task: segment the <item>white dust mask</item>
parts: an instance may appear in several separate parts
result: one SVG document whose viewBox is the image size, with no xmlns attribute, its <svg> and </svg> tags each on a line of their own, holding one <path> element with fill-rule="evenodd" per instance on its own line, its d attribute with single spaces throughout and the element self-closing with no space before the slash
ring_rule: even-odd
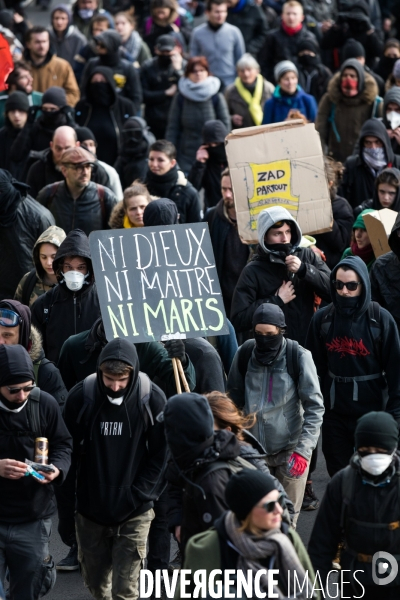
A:
<svg viewBox="0 0 400 600">
<path fill-rule="evenodd" d="M 380 475 L 388 468 L 392 461 L 393 454 L 374 453 L 360 458 L 360 465 L 363 470 L 368 473 L 374 476 Z"/>
<path fill-rule="evenodd" d="M 78 291 L 82 288 L 85 278 L 84 274 L 77 271 L 67 271 L 64 275 L 65 280 L 67 288 L 71 291 Z"/>
</svg>

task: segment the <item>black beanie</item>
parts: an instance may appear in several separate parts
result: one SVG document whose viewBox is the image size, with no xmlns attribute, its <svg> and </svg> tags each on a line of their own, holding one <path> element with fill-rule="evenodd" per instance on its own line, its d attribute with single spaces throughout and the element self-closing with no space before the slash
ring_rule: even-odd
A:
<svg viewBox="0 0 400 600">
<path fill-rule="evenodd" d="M 178 458 L 191 450 L 198 450 L 199 455 L 206 448 L 212 445 L 214 437 L 214 418 L 209 404 L 207 400 L 204 396 L 194 393 L 184 393 L 172 396 L 168 401 L 164 413 L 164 424 L 166 437 L 169 448 L 174 458 Z"/>
<path fill-rule="evenodd" d="M 228 130 L 222 121 L 218 120 L 210 120 L 205 122 L 203 127 L 202 134 L 204 144 L 219 143 L 223 143 L 228 134 Z"/>
<path fill-rule="evenodd" d="M 0 386 L 13 385 L 30 381 L 35 381 L 35 375 L 32 361 L 26 349 L 19 345 L 6 345 L 2 344 L 0 347 Z"/>
<path fill-rule="evenodd" d="M 19 326 L 19 342 L 23 347 L 29 351 L 30 347 L 29 348 L 30 341 L 29 341 L 31 330 L 31 312 L 29 307 L 14 299 L 0 301 L 0 308 L 5 308 L 13 311 L 21 317 L 22 321 Z"/>
<path fill-rule="evenodd" d="M 298 46 L 297 53 L 298 54 L 302 51 L 307 50 L 311 51 L 317 55 L 320 53 L 319 47 L 317 42 L 314 39 L 306 38 L 300 42 Z"/>
<path fill-rule="evenodd" d="M 77 127 L 75 130 L 78 140 L 81 144 L 86 140 L 90 140 L 94 141 L 97 146 L 97 142 L 95 137 L 92 131 L 87 127 Z"/>
<path fill-rule="evenodd" d="M 398 426 L 392 415 L 383 411 L 378 412 L 370 412 L 358 419 L 355 431 L 355 448 L 374 446 L 391 452 L 397 447 L 399 434 Z"/>
<path fill-rule="evenodd" d="M 67 102 L 65 90 L 60 87 L 54 86 L 47 89 L 44 93 L 42 99 L 42 105 L 48 103 L 54 104 L 60 108 L 67 106 Z"/>
<path fill-rule="evenodd" d="M 149 203 L 146 207 L 143 214 L 143 222 L 145 227 L 165 225 L 178 224 L 178 212 L 177 205 L 171 200 L 167 198 L 160 198 Z"/>
<path fill-rule="evenodd" d="M 225 499 L 230 510 L 235 514 L 239 521 L 243 521 L 258 502 L 270 492 L 277 489 L 276 483 L 273 477 L 259 470 L 244 469 L 233 475 L 229 480 L 226 486 L 225 493 Z"/>
<path fill-rule="evenodd" d="M 353 58 L 365 57 L 365 50 L 362 44 L 353 38 L 349 38 L 346 42 L 342 48 L 342 52 L 341 57 L 343 62 L 348 59 Z"/>
<path fill-rule="evenodd" d="M 26 93 L 21 91 L 15 91 L 10 94 L 6 101 L 5 106 L 5 114 L 9 111 L 16 110 L 27 112 L 29 111 L 29 102 L 28 97 Z"/>
<path fill-rule="evenodd" d="M 254 313 L 252 322 L 253 328 L 258 324 L 267 324 L 274 325 L 281 328 L 286 328 L 286 326 L 284 314 L 280 307 L 275 304 L 269 303 L 263 303 L 258 307 Z"/>
</svg>

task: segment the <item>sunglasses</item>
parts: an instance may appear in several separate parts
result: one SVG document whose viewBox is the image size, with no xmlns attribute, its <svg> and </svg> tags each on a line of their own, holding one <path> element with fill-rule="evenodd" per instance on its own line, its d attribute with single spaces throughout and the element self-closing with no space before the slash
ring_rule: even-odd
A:
<svg viewBox="0 0 400 600">
<path fill-rule="evenodd" d="M 275 506 L 277 502 L 282 508 L 285 507 L 285 502 L 283 493 L 280 493 L 277 499 L 277 500 L 270 501 L 265 503 L 260 506 L 260 508 L 263 508 L 267 513 L 271 513 L 275 510 Z"/>
<path fill-rule="evenodd" d="M 334 279 L 333 284 L 336 290 L 343 290 L 344 286 L 349 291 L 356 291 L 359 285 L 362 285 L 362 283 L 353 281 L 347 283 L 340 280 L 335 280 Z"/>
<path fill-rule="evenodd" d="M 15 312 L 9 309 L 1 308 L 0 309 L 0 324 L 1 326 L 10 327 L 14 327 L 18 325 L 22 322 L 22 318 Z"/>
<path fill-rule="evenodd" d="M 25 392 L 30 392 L 37 386 L 35 385 L 31 385 L 21 388 L 15 388 L 7 386 L 6 387 L 8 391 L 11 395 L 15 395 L 22 391 Z"/>
</svg>

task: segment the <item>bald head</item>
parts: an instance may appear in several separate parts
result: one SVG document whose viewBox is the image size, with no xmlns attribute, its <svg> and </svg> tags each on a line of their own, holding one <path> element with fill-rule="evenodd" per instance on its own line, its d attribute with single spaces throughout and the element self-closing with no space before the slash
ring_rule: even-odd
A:
<svg viewBox="0 0 400 600">
<path fill-rule="evenodd" d="M 64 151 L 75 146 L 79 146 L 80 144 L 77 140 L 77 136 L 75 131 L 72 127 L 66 126 L 61 126 L 56 129 L 54 133 L 52 142 L 50 142 L 50 147 L 52 152 L 54 165 L 58 165 L 61 159 L 62 155 Z"/>
</svg>

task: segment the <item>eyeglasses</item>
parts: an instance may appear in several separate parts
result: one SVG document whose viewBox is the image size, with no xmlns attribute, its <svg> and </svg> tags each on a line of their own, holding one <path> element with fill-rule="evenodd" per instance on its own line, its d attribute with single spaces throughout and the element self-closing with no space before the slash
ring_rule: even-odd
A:
<svg viewBox="0 0 400 600">
<path fill-rule="evenodd" d="M 280 493 L 277 499 L 272 501 L 267 502 L 261 505 L 260 508 L 263 508 L 267 513 L 271 513 L 275 510 L 275 506 L 277 502 L 282 508 L 285 507 L 285 502 L 283 493 Z"/>
<path fill-rule="evenodd" d="M 335 280 L 334 279 L 333 284 L 336 290 L 342 290 L 345 286 L 348 291 L 356 291 L 358 287 L 359 286 L 363 284 L 360 282 L 352 281 L 348 282 L 344 282 L 340 280 Z"/>
<path fill-rule="evenodd" d="M 11 395 L 15 395 L 21 392 L 30 392 L 37 386 L 35 385 L 30 385 L 20 388 L 15 388 L 7 386 L 6 387 L 9 392 Z"/>
<path fill-rule="evenodd" d="M 0 308 L 0 325 L 7 327 L 15 327 L 21 323 L 22 322 L 22 318 L 15 312 L 11 310 L 3 308 Z"/>
<path fill-rule="evenodd" d="M 81 171 L 81 172 L 87 169 L 90 169 L 94 167 L 94 164 L 92 163 L 78 164 L 72 164 L 70 163 L 65 165 L 66 166 L 77 172 L 77 171 Z"/>
</svg>

